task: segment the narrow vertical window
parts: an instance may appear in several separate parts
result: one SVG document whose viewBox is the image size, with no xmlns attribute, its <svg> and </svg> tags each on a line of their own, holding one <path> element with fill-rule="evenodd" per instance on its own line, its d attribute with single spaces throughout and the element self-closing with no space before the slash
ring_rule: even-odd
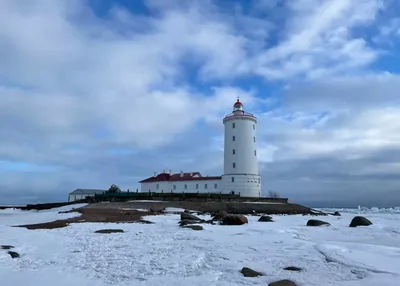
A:
<svg viewBox="0 0 400 286">
<path fill-rule="evenodd" d="M 256 137 L 253 137 L 253 141 L 256 142 Z"/>
<path fill-rule="evenodd" d="M 199 187 L 199 184 L 196 184 L 196 189 L 200 188 Z"/>
<path fill-rule="evenodd" d="M 255 124 L 253 124 L 253 130 L 255 130 Z"/>
<path fill-rule="evenodd" d="M 257 153 L 255 149 L 254 151 L 254 155 L 257 156 Z"/>
<path fill-rule="evenodd" d="M 232 123 L 232 128 L 235 128 L 235 123 Z"/>
<path fill-rule="evenodd" d="M 232 152 L 233 155 L 235 155 L 235 149 L 233 149 Z"/>
<path fill-rule="evenodd" d="M 208 184 L 205 184 L 205 188 L 206 190 L 208 186 L 206 185 Z"/>
<path fill-rule="evenodd" d="M 176 185 L 173 185 L 173 189 L 176 190 Z"/>
<path fill-rule="evenodd" d="M 156 184 L 156 189 L 159 190 L 159 184 Z"/>
<path fill-rule="evenodd" d="M 233 162 L 233 168 L 237 167 L 236 166 L 235 162 L 234 164 Z"/>
<path fill-rule="evenodd" d="M 185 191 L 187 188 L 187 184 L 185 184 L 184 187 Z"/>
<path fill-rule="evenodd" d="M 235 136 L 232 137 L 233 141 L 235 141 Z"/>
<path fill-rule="evenodd" d="M 231 179 L 232 183 L 233 182 L 235 181 L 233 176 Z"/>
<path fill-rule="evenodd" d="M 217 189 L 217 184 L 214 184 L 214 188 Z"/>
</svg>

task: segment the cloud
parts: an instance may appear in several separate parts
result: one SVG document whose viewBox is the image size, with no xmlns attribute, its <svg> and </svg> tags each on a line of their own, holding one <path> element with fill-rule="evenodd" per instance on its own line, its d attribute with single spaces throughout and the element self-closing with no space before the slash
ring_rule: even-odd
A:
<svg viewBox="0 0 400 286">
<path fill-rule="evenodd" d="M 364 187 L 367 176 L 369 195 L 389 175 L 390 183 L 384 191 L 391 192 L 396 186 L 394 174 L 398 167 L 387 155 L 389 151 L 398 154 L 398 103 L 399 77 L 394 72 L 372 69 L 371 65 L 379 61 L 383 50 L 372 41 L 373 36 L 361 36 L 360 31 L 369 30 L 388 8 L 387 3 L 378 0 L 348 1 L 252 1 L 247 8 L 239 2 L 225 6 L 223 1 L 143 1 L 141 8 L 110 4 L 110 10 L 100 11 L 88 1 L 55 1 L 46 0 L 31 2 L 9 0 L 0 2 L 0 162 L 1 191 L 12 201 L 63 199 L 70 190 L 79 187 L 103 188 L 115 182 L 125 188 L 136 188 L 138 180 L 162 169 L 201 171 L 210 175 L 221 174 L 223 155 L 221 148 L 223 130 L 222 119 L 230 110 L 238 95 L 244 103 L 246 109 L 259 117 L 259 155 L 265 190 L 272 188 L 297 200 L 316 201 L 323 185 L 321 199 L 336 196 L 337 187 L 346 195 L 358 185 Z"/>
</svg>

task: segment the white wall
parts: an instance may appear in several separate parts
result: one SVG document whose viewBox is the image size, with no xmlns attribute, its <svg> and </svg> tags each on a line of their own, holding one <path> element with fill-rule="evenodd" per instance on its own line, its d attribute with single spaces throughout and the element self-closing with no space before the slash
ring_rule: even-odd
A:
<svg viewBox="0 0 400 286">
<path fill-rule="evenodd" d="M 197 193 L 195 192 L 204 193 L 219 193 L 221 190 L 221 180 L 195 180 L 185 181 L 165 182 L 161 182 L 141 183 L 141 192 L 148 192 L 149 190 L 152 192 L 169 192 L 173 191 L 175 193 L 179 192 L 192 193 Z M 157 184 L 159 185 L 157 190 Z"/>
<path fill-rule="evenodd" d="M 224 150 L 224 174 L 254 174 L 258 175 L 258 162 L 256 150 L 257 150 L 256 124 L 256 120 L 249 117 L 241 116 L 232 116 L 224 122 L 225 127 Z M 233 141 L 233 136 L 235 137 L 235 141 Z M 233 154 L 233 150 L 235 150 L 235 154 Z M 256 142 L 253 141 L 255 137 Z M 235 126 L 233 129 L 233 123 Z"/>
</svg>

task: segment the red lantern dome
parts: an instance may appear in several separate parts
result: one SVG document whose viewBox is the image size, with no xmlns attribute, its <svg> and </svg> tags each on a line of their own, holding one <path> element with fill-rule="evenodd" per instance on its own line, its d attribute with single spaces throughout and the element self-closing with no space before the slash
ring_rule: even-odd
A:
<svg viewBox="0 0 400 286">
<path fill-rule="evenodd" d="M 233 106 L 234 111 L 242 111 L 243 109 L 243 105 L 238 98 L 237 100 Z"/>
</svg>

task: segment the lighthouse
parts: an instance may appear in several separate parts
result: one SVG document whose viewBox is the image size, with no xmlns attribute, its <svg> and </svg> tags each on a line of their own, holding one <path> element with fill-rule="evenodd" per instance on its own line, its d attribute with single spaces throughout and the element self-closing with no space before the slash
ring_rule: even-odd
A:
<svg viewBox="0 0 400 286">
<path fill-rule="evenodd" d="M 253 114 L 244 112 L 243 105 L 238 98 L 233 107 L 233 111 L 224 117 L 223 122 L 225 128 L 224 145 L 224 173 L 221 180 L 222 193 L 230 193 L 239 194 L 243 197 L 261 197 L 261 180 L 258 169 L 257 148 L 257 138 L 256 134 L 257 130 L 257 119 Z"/>
</svg>

